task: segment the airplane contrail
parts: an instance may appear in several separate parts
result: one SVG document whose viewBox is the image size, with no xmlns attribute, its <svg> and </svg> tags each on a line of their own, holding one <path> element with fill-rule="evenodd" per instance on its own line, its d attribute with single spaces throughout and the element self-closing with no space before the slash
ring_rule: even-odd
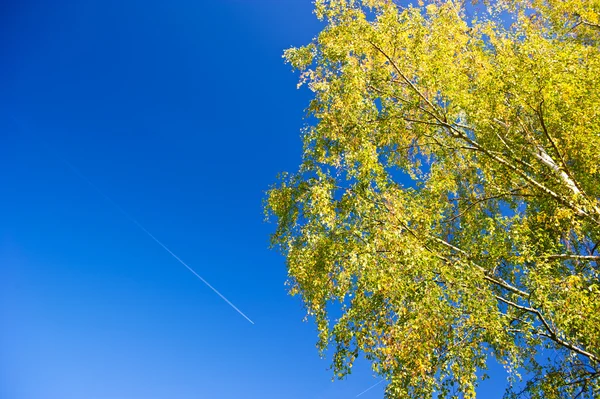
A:
<svg viewBox="0 0 600 399">
<path fill-rule="evenodd" d="M 160 246 L 176 260 L 185 267 L 232 308 L 249 322 L 254 325 L 254 322 L 219 291 L 180 258 L 175 253 L 159 240 L 148 230 L 106 194 L 73 165 L 58 153 L 51 144 L 46 142 L 47 146 L 44 148 L 51 151 L 56 158 L 60 160 L 64 163 L 78 176 L 107 201 L 112 204 L 115 208 Z M 24 133 L 37 138 L 42 141 L 46 141 L 36 135 L 29 131 L 28 131 L 13 117 L 12 119 L 19 130 Z"/>
<path fill-rule="evenodd" d="M 223 300 L 244 318 L 253 324 L 255 323 L 236 306 L 200 275 L 164 244 L 139 222 L 124 209 L 101 190 L 93 183 L 89 179 L 67 160 L 61 157 L 59 157 L 73 172 L 82 179 L 93 189 L 107 201 L 111 203 L 120 212 L 155 242 L 159 245 L 194 275 Z"/>
<path fill-rule="evenodd" d="M 95 191 L 110 203 L 128 219 L 147 235 L 160 246 L 176 260 L 189 270 L 193 274 L 237 312 L 249 322 L 255 324 L 252 320 L 237 307 L 221 293 L 191 267 L 187 264 L 162 242 L 158 239 L 149 231 L 119 205 L 94 184 L 74 166 L 64 158 L 56 156 L 63 161 L 71 170 L 83 180 Z"/>
<path fill-rule="evenodd" d="M 381 380 L 365 390 L 357 395 L 356 396 L 356 397 L 360 397 L 360 396 L 374 388 L 380 384 L 386 381 L 387 380 L 383 379 Z"/>
</svg>

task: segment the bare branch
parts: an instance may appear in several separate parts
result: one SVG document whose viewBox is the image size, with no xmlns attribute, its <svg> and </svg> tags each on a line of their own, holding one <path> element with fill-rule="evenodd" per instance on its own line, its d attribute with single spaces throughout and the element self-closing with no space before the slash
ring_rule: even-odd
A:
<svg viewBox="0 0 600 399">
<path fill-rule="evenodd" d="M 587 26 L 595 28 L 600 29 L 600 24 L 590 22 L 582 19 L 581 22 L 583 24 Z"/>
<path fill-rule="evenodd" d="M 406 76 L 399 68 L 391 58 L 378 46 L 372 42 L 368 41 L 371 45 L 385 57 L 390 63 L 394 69 L 409 86 L 430 106 L 433 111 L 436 111 L 436 108 L 430 101 Z"/>
<path fill-rule="evenodd" d="M 517 309 L 525 311 L 534 314 L 539 319 L 547 333 L 541 332 L 537 332 L 537 334 L 548 338 L 560 345 L 588 358 L 593 361 L 598 362 L 600 359 L 596 355 L 565 341 L 558 337 L 555 331 L 550 326 L 539 310 L 531 307 L 523 306 L 497 295 L 496 294 L 496 299 L 504 303 Z"/>
<path fill-rule="evenodd" d="M 553 255 L 549 255 L 545 258 L 552 259 L 566 259 L 581 260 L 596 261 L 600 261 L 600 256 L 586 255 L 561 254 L 557 254 Z"/>
<path fill-rule="evenodd" d="M 468 205 L 466 209 L 465 209 L 460 213 L 447 220 L 447 224 L 461 217 L 465 214 L 471 209 L 478 204 L 494 199 L 505 197 L 520 196 L 516 191 L 519 189 L 516 189 L 509 192 L 502 193 L 495 195 L 480 198 Z"/>
</svg>

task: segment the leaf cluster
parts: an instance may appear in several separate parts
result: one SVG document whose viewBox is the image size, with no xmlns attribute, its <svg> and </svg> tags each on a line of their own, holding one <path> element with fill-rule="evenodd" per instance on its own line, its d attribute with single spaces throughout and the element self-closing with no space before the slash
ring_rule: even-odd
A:
<svg viewBox="0 0 600 399">
<path fill-rule="evenodd" d="M 327 25 L 308 46 L 286 50 L 285 59 L 302 74 L 299 81 L 315 93 L 307 111 L 316 122 L 305 129 L 303 159 L 297 174 L 285 175 L 268 193 L 266 211 L 278 220 L 273 240 L 286 257 L 291 295 L 299 295 L 318 327 L 320 351 L 334 347 L 333 369 L 340 378 L 350 372 L 353 362 L 362 352 L 377 373 L 390 380 L 385 394 L 391 398 L 418 397 L 474 397 L 479 373 L 490 355 L 505 366 L 510 375 L 507 395 L 540 398 L 596 397 L 600 391 L 600 0 L 506 0 L 473 5 L 451 0 L 422 2 L 417 6 L 402 7 L 389 0 L 316 0 L 315 12 Z"/>
</svg>

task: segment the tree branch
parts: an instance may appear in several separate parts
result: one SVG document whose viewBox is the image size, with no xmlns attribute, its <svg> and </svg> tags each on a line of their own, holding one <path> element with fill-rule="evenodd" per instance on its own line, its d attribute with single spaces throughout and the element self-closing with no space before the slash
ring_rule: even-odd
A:
<svg viewBox="0 0 600 399">
<path fill-rule="evenodd" d="M 385 57 L 394 69 L 403 80 L 428 104 L 434 112 L 437 111 L 436 108 L 430 101 L 406 76 L 399 68 L 391 58 L 378 46 L 371 41 L 368 41 L 371 45 Z"/>
<path fill-rule="evenodd" d="M 549 255 L 544 258 L 551 259 L 566 259 L 581 260 L 596 261 L 600 261 L 600 256 L 588 255 L 583 255 L 563 254 L 557 254 L 553 255 Z"/>
<path fill-rule="evenodd" d="M 523 306 L 497 295 L 496 294 L 496 299 L 504 303 L 517 309 L 525 311 L 534 314 L 541 322 L 547 332 L 548 333 L 540 332 L 536 332 L 537 335 L 540 335 L 548 338 L 560 345 L 579 354 L 589 358 L 591 360 L 597 362 L 600 360 L 596 355 L 587 351 L 559 338 L 554 330 L 552 329 L 539 310 L 531 307 Z"/>
</svg>

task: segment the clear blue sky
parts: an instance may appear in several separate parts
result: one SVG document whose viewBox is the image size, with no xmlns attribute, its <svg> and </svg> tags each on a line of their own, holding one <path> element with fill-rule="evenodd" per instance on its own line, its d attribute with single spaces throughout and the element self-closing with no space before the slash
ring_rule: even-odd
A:
<svg viewBox="0 0 600 399">
<path fill-rule="evenodd" d="M 376 382 L 366 364 L 360 362 L 349 379 L 332 383 L 328 360 L 320 359 L 315 348 L 316 335 L 313 323 L 302 323 L 304 313 L 299 299 L 286 296 L 284 258 L 268 248 L 268 236 L 274 226 L 263 222 L 262 198 L 278 172 L 295 170 L 300 161 L 301 145 L 299 129 L 311 93 L 295 89 L 297 78 L 281 60 L 282 49 L 307 42 L 320 31 L 309 0 L 218 0 L 214 1 L 104 0 L 4 0 L 0 6 L 0 316 L 0 399 L 21 399 L 353 398 Z M 68 168 L 59 158 L 68 160 L 256 322 L 252 326 Z M 505 377 L 494 368 L 499 384 L 486 383 L 481 397 L 500 398 Z M 362 395 L 361 399 L 382 398 L 383 384 Z"/>
</svg>

